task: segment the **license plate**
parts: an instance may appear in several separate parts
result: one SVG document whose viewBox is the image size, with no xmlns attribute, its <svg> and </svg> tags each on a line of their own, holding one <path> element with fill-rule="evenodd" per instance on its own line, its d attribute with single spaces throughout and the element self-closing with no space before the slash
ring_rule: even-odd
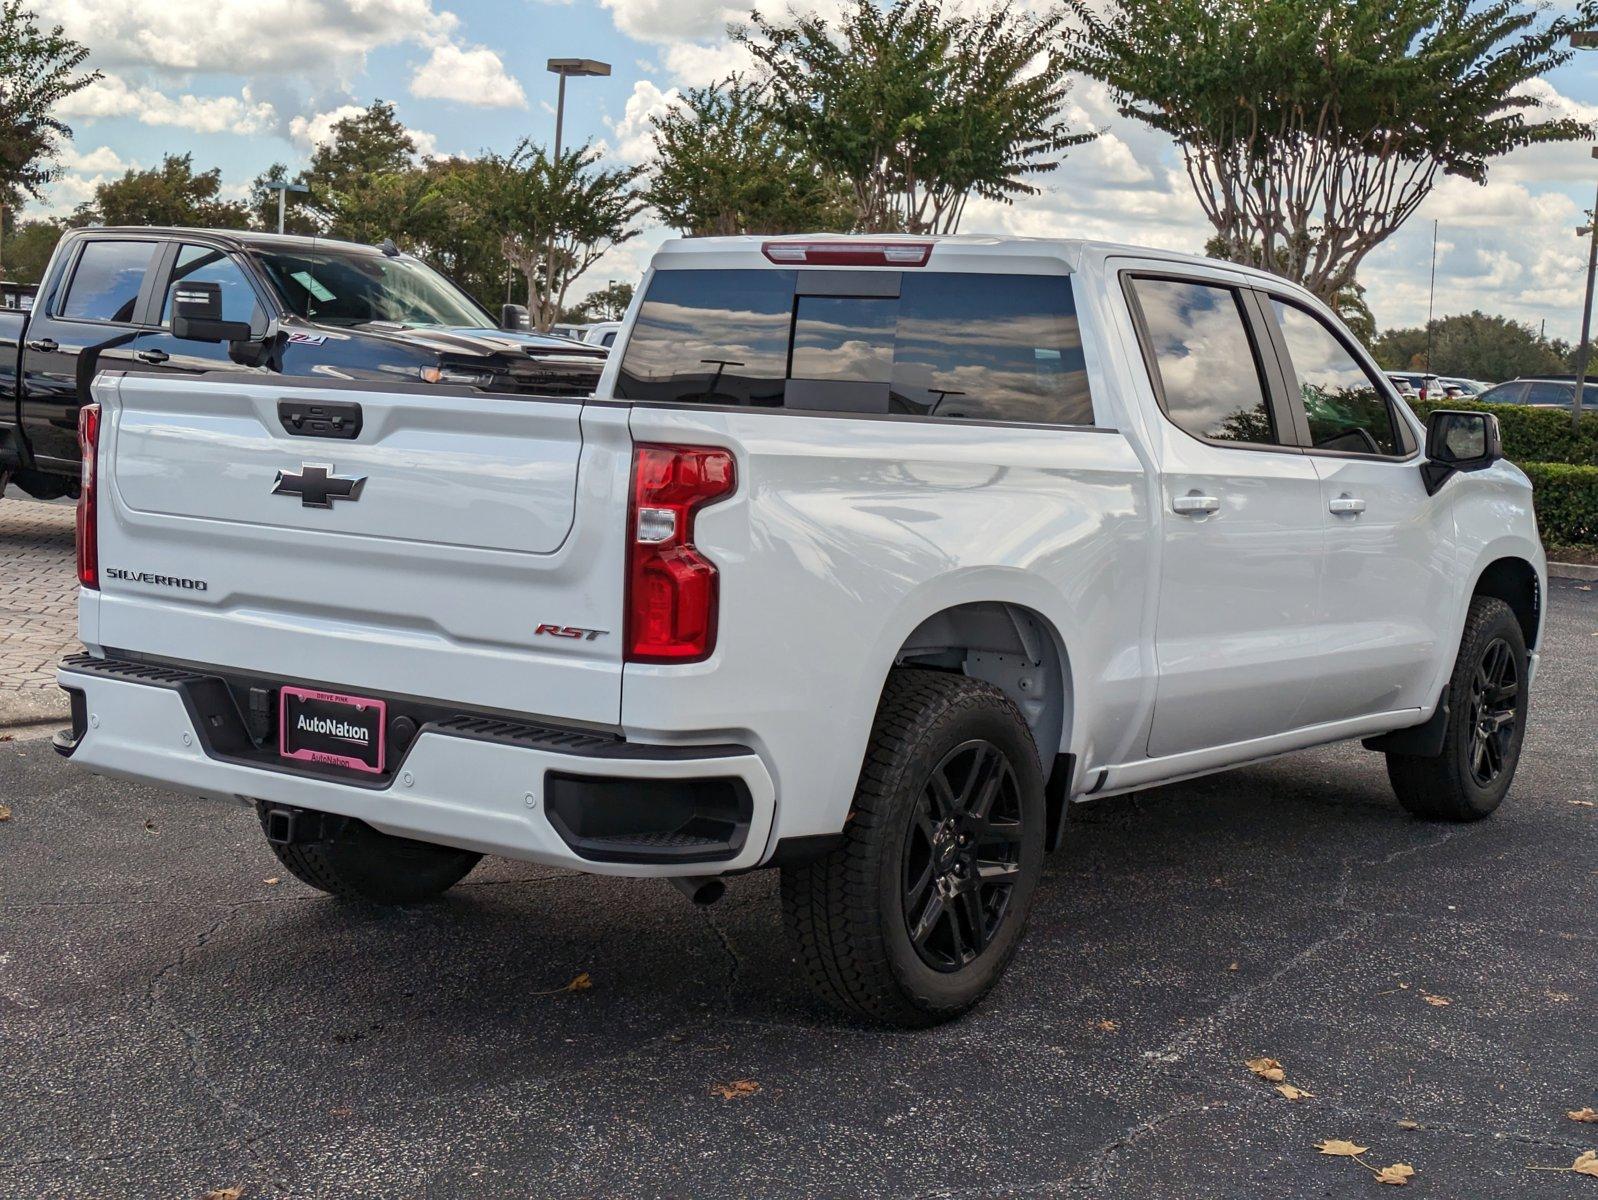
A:
<svg viewBox="0 0 1598 1200">
<path fill-rule="evenodd" d="M 280 689 L 280 753 L 284 758 L 327 764 L 369 773 L 382 773 L 385 768 L 386 703 L 382 701 L 308 689 L 285 687 Z"/>
</svg>

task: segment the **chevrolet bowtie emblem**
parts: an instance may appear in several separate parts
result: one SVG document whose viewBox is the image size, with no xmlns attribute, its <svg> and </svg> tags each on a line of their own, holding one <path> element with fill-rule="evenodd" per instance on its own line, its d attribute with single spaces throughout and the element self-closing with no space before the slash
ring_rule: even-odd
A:
<svg viewBox="0 0 1598 1200">
<path fill-rule="evenodd" d="M 300 472 L 278 471 L 272 493 L 276 495 L 298 495 L 304 507 L 331 508 L 335 499 L 357 500 L 367 477 L 342 477 L 333 475 L 333 465 L 303 464 Z"/>
</svg>

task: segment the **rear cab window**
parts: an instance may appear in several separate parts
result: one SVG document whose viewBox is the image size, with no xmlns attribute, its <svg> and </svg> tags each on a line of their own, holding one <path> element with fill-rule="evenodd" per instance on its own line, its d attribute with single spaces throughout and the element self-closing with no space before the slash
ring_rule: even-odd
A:
<svg viewBox="0 0 1598 1200">
<path fill-rule="evenodd" d="M 1069 277 L 934 271 L 857 271 L 737 269 L 667 269 L 655 273 L 629 337 L 614 391 L 617 399 L 898 417 L 1091 427 L 1093 410 Z"/>
<path fill-rule="evenodd" d="M 90 240 L 80 251 L 57 317 L 69 320 L 129 324 L 134 321 L 140 295 L 157 243 L 146 241 L 118 240 Z"/>
</svg>

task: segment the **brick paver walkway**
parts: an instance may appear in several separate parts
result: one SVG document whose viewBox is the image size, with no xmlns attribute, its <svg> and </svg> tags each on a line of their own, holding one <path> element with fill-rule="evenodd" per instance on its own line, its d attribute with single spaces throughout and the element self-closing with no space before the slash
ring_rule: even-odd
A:
<svg viewBox="0 0 1598 1200">
<path fill-rule="evenodd" d="M 43 504 L 15 497 L 15 490 L 0 500 L 0 693 L 55 689 L 55 667 L 62 656 L 76 648 L 76 575 L 74 541 L 74 508 L 67 504 Z"/>
</svg>

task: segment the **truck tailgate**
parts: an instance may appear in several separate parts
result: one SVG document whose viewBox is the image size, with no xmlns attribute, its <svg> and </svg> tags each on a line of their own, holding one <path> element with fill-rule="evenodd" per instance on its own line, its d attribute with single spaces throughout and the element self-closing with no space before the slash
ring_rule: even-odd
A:
<svg viewBox="0 0 1598 1200">
<path fill-rule="evenodd" d="M 416 696 L 507 712 L 606 724 L 619 721 L 626 491 L 631 450 L 623 413 L 588 409 L 579 402 L 440 392 L 420 387 L 323 387 L 131 375 L 97 380 L 94 394 L 101 403 L 100 596 L 85 603 L 83 636 L 90 644 L 190 663 L 271 674 L 284 680 Z M 310 436 L 320 420 L 308 405 L 361 423 L 358 437 Z"/>
</svg>

